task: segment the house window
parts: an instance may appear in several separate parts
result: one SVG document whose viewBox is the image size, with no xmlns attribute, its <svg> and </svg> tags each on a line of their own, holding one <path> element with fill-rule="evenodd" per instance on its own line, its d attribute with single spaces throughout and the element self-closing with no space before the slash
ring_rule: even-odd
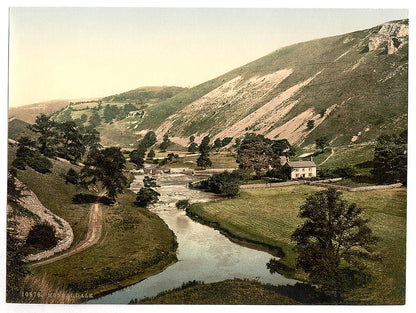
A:
<svg viewBox="0 0 416 313">
<path fill-rule="evenodd" d="M 309 177 L 313 176 L 312 175 L 312 173 L 309 173 Z"/>
<path fill-rule="evenodd" d="M 306 169 L 302 168 L 302 172 L 306 171 L 304 170 Z"/>
<path fill-rule="evenodd" d="M 309 168 L 310 173 L 312 170 L 312 168 Z"/>
</svg>

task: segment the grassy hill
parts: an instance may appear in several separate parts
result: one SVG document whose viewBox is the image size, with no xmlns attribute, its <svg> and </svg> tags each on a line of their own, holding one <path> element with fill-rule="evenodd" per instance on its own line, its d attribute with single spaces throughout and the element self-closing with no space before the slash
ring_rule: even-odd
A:
<svg viewBox="0 0 416 313">
<path fill-rule="evenodd" d="M 174 86 L 153 86 L 149 87 L 142 87 L 125 92 L 115 95 L 105 97 L 100 100 L 107 102 L 133 102 L 141 104 L 151 101 L 152 102 L 162 101 L 168 99 L 181 92 L 187 89 L 187 88 L 178 87 Z"/>
<path fill-rule="evenodd" d="M 35 122 L 37 116 L 42 113 L 48 115 L 67 106 L 71 102 L 68 100 L 51 100 L 53 101 L 48 101 L 16 107 L 9 107 L 9 118 L 17 118 L 21 120 L 31 124 L 31 123 Z"/>
<path fill-rule="evenodd" d="M 373 141 L 381 132 L 396 132 L 407 128 L 408 60 L 408 28 L 407 21 L 399 21 L 385 24 L 357 32 L 300 43 L 277 50 L 266 56 L 193 88 L 184 91 L 166 100 L 147 108 L 145 116 L 131 121 L 137 131 L 155 129 L 160 138 L 166 133 L 173 137 L 186 138 L 193 134 L 200 138 L 206 134 L 222 138 L 227 136 L 238 137 L 249 131 L 263 134 L 270 138 L 287 138 L 290 142 L 305 146 L 312 144 L 316 138 L 326 135 L 333 139 L 332 145 L 340 145 Z M 309 130 L 306 125 L 309 120 L 313 120 L 315 125 Z"/>
</svg>

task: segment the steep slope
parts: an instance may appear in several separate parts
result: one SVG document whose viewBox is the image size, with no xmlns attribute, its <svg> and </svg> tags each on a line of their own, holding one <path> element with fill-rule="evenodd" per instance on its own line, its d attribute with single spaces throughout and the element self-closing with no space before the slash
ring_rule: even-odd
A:
<svg viewBox="0 0 416 313">
<path fill-rule="evenodd" d="M 287 138 L 290 142 L 305 145 L 313 143 L 316 138 L 326 135 L 332 139 L 334 144 L 358 143 L 371 141 L 382 132 L 394 132 L 407 128 L 407 116 L 408 20 L 387 23 L 367 30 L 301 43 L 280 49 L 264 57 L 177 95 L 148 109 L 144 118 L 131 121 L 137 131 L 151 129 L 156 130 L 160 139 L 166 132 L 179 143 L 184 144 L 190 135 L 196 135 L 198 139 L 207 134 L 213 137 L 238 137 L 249 131 L 263 134 L 270 138 Z M 306 125 L 309 120 L 314 120 L 314 127 L 310 130 Z"/>
</svg>

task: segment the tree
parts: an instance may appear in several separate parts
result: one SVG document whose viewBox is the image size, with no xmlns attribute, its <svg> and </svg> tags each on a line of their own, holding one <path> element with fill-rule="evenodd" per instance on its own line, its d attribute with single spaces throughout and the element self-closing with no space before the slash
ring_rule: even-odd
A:
<svg viewBox="0 0 416 313">
<path fill-rule="evenodd" d="M 157 185 L 156 178 L 147 176 L 145 176 L 143 180 L 144 186 L 145 187 L 151 187 L 149 188 L 156 187 L 160 187 Z"/>
<path fill-rule="evenodd" d="M 394 134 L 390 135 L 382 135 L 377 138 L 373 162 L 373 167 L 372 173 L 375 179 L 379 183 L 393 183 L 400 182 L 406 185 L 407 181 L 407 132 L 405 131 L 398 135 Z"/>
<path fill-rule="evenodd" d="M 59 144 L 57 150 L 60 156 L 68 160 L 72 161 L 76 161 L 80 160 L 85 153 L 86 149 L 84 144 L 82 134 L 78 130 L 76 124 L 72 121 L 61 123 L 56 125 L 59 132 Z"/>
<path fill-rule="evenodd" d="M 193 153 L 198 151 L 198 146 L 195 142 L 191 142 L 187 149 L 189 153 L 190 152 Z"/>
<path fill-rule="evenodd" d="M 86 149 L 91 148 L 101 148 L 101 145 L 99 144 L 100 140 L 100 134 L 96 129 L 91 126 L 86 126 L 88 127 L 82 127 L 78 130 L 81 132 L 82 137 L 82 141 Z"/>
<path fill-rule="evenodd" d="M 217 138 L 214 142 L 213 148 L 217 150 L 218 151 L 222 146 L 222 140 L 219 138 Z"/>
<path fill-rule="evenodd" d="M 261 135 L 251 134 L 247 134 L 241 143 L 237 153 L 237 161 L 239 164 L 239 168 L 246 170 L 255 171 L 257 176 L 261 177 L 264 176 L 270 167 L 275 168 L 280 167 L 280 161 L 277 154 L 272 150 L 271 146 Z"/>
<path fill-rule="evenodd" d="M 138 148 L 130 152 L 130 161 L 136 164 L 137 168 L 143 168 L 144 164 L 144 159 L 147 147 L 146 149 L 145 145 L 141 142 L 139 142 Z"/>
<path fill-rule="evenodd" d="M 309 120 L 307 123 L 307 128 L 310 130 L 314 128 L 315 124 L 314 120 Z"/>
<path fill-rule="evenodd" d="M 199 148 L 200 155 L 197 160 L 197 165 L 202 168 L 204 168 L 212 166 L 212 163 L 209 157 L 209 153 L 211 149 L 210 144 L 209 146 L 210 138 L 209 136 L 205 136 L 202 140 L 200 144 L 198 150 Z"/>
<path fill-rule="evenodd" d="M 159 198 L 160 194 L 151 188 L 149 187 L 142 187 L 137 194 L 136 200 L 135 200 L 134 204 L 141 207 L 145 208 L 149 205 L 157 202 Z"/>
<path fill-rule="evenodd" d="M 210 138 L 209 136 L 205 136 L 202 140 L 199 146 L 199 151 L 202 155 L 203 153 L 208 154 L 210 152 L 211 148 L 209 144 L 210 140 Z"/>
<path fill-rule="evenodd" d="M 37 119 L 34 124 L 29 126 L 29 129 L 39 134 L 37 141 L 38 141 L 39 145 L 39 151 L 46 156 L 51 157 L 55 157 L 55 146 L 57 142 L 57 136 L 56 127 L 57 123 L 51 120 L 50 116 L 46 116 L 45 114 L 41 114 L 35 118 Z"/>
<path fill-rule="evenodd" d="M 321 150 L 321 152 L 324 152 L 325 148 L 328 146 L 329 142 L 329 138 L 327 136 L 324 136 L 317 138 L 315 141 L 316 148 Z"/>
<path fill-rule="evenodd" d="M 239 183 L 240 173 L 235 171 L 231 172 L 225 172 L 212 175 L 211 177 L 203 181 L 202 180 L 198 187 L 207 191 L 222 195 L 229 197 L 234 197 L 238 195 L 239 191 Z"/>
<path fill-rule="evenodd" d="M 155 133 L 153 131 L 149 131 L 143 138 L 141 141 L 141 142 L 146 148 L 146 149 L 152 146 L 157 142 L 157 138 Z"/>
<path fill-rule="evenodd" d="M 88 121 L 89 121 L 89 125 L 94 128 L 95 128 L 101 124 L 101 118 L 97 111 L 95 109 L 92 113 L 92 114 Z"/>
<path fill-rule="evenodd" d="M 212 166 L 212 162 L 209 157 L 209 153 L 205 152 L 203 153 L 201 153 L 197 160 L 197 165 L 202 168 L 204 168 Z"/>
<path fill-rule="evenodd" d="M 341 198 L 342 193 L 333 189 L 327 190 L 319 191 L 307 198 L 305 203 L 300 208 L 299 217 L 306 219 L 303 224 L 296 229 L 292 235 L 292 240 L 296 241 L 296 249 L 298 253 L 297 266 L 303 269 L 307 273 L 311 283 L 317 285 L 325 292 L 339 298 L 341 293 L 350 288 L 356 287 L 349 279 L 355 278 L 364 272 L 363 258 L 370 258 L 377 240 L 368 226 L 368 220 L 361 217 L 362 210 L 357 207 L 355 203 L 349 204 Z"/>
<path fill-rule="evenodd" d="M 116 147 L 110 147 L 101 150 L 97 149 L 91 149 L 85 161 L 85 165 L 81 171 L 81 178 L 88 184 L 93 184 L 95 185 L 100 182 L 107 191 L 107 194 L 114 202 L 117 195 L 122 192 L 124 186 L 127 182 L 127 180 L 123 173 L 126 161 L 120 149 Z"/>
<path fill-rule="evenodd" d="M 166 151 L 166 150 L 169 146 L 171 143 L 170 139 L 169 139 L 167 134 L 166 133 L 163 137 L 163 141 L 159 146 L 160 150 L 162 151 Z"/>
<path fill-rule="evenodd" d="M 148 158 L 153 159 L 155 156 L 155 152 L 152 148 L 147 155 Z"/>
</svg>

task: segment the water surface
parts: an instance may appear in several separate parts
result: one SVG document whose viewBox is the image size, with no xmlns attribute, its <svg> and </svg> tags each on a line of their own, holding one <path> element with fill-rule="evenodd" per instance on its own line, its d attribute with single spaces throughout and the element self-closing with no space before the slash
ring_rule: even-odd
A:
<svg viewBox="0 0 416 313">
<path fill-rule="evenodd" d="M 87 303 L 108 303 L 119 304 L 126 303 L 135 298 L 140 299 L 156 295 L 160 292 L 181 286 L 185 281 L 198 280 L 207 283 L 216 282 L 234 278 L 249 279 L 254 279 L 264 283 L 270 283 L 276 285 L 295 284 L 295 280 L 287 279 L 278 274 L 271 275 L 265 264 L 273 257 L 268 253 L 241 246 L 232 242 L 218 231 L 194 221 L 187 217 L 184 212 L 176 209 L 175 204 L 178 200 L 187 199 L 192 203 L 212 201 L 216 199 L 213 194 L 187 188 L 187 183 L 196 179 L 187 175 L 175 174 L 173 175 L 163 175 L 158 178 L 158 183 L 161 187 L 157 189 L 161 195 L 160 200 L 156 206 L 150 210 L 162 218 L 177 237 L 178 246 L 177 255 L 179 261 L 158 274 L 150 277 L 140 282 L 102 297 L 90 301 Z M 131 190 L 137 192 L 140 188 L 143 176 L 137 176 L 131 186 Z"/>
</svg>

